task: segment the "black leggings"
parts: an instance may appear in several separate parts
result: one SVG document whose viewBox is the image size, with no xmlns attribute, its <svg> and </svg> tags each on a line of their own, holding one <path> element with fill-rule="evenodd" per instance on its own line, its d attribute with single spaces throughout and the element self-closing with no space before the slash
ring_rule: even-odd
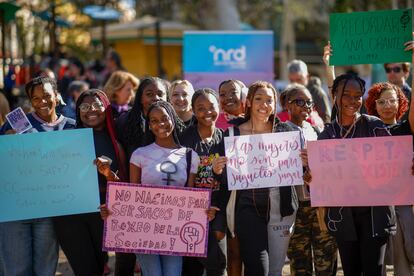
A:
<svg viewBox="0 0 414 276">
<path fill-rule="evenodd" d="M 361 208 L 356 208 L 351 211 L 353 212 L 354 224 L 357 236 L 357 240 L 349 241 L 336 238 L 345 276 L 363 275 L 364 276 L 381 276 L 383 268 L 386 245 L 388 237 L 372 237 L 372 225 L 370 212 L 366 210 L 361 210 Z"/>
<path fill-rule="evenodd" d="M 269 270 L 268 242 L 267 225 L 267 221 L 264 217 L 260 217 L 257 213 L 257 210 L 252 206 L 238 206 L 239 209 L 236 213 L 236 223 L 235 227 L 237 236 L 240 244 L 240 253 L 244 266 L 244 276 L 268 276 Z"/>
<path fill-rule="evenodd" d="M 87 213 L 89 214 L 72 215 L 53 218 L 55 231 L 60 245 L 66 256 L 76 276 L 99 276 L 103 275 L 104 261 L 106 252 L 102 252 L 103 222 L 99 213 Z"/>
<path fill-rule="evenodd" d="M 133 253 L 125 253 L 117 252 L 116 255 L 115 270 L 114 275 L 117 276 L 134 276 L 134 272 L 136 261 L 136 255 Z"/>
</svg>

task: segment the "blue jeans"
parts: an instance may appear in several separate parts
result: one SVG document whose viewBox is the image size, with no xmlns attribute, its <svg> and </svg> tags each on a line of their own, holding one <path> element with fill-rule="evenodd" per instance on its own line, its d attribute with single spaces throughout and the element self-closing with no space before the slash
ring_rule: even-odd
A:
<svg viewBox="0 0 414 276">
<path fill-rule="evenodd" d="M 149 276 L 180 276 L 182 271 L 182 257 L 180 256 L 151 255 L 147 254 L 137 254 L 137 260 L 141 267 L 142 275 Z"/>
<path fill-rule="evenodd" d="M 54 276 L 56 270 L 58 258 L 58 246 L 51 218 L 44 218 L 42 219 L 37 219 L 18 221 L 0 223 L 0 275 L 15 276 Z"/>
</svg>

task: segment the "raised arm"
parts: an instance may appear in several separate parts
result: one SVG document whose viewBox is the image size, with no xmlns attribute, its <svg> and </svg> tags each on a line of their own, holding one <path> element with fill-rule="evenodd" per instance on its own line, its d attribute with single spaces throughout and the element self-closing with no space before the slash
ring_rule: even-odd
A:
<svg viewBox="0 0 414 276">
<path fill-rule="evenodd" d="M 410 103 L 408 120 L 410 125 L 411 131 L 414 135 L 414 100 L 413 96 L 414 80 L 414 68 L 413 71 L 412 81 L 411 88 L 411 99 Z M 405 43 L 405 51 L 412 51 L 412 65 L 414 65 L 414 42 L 413 40 Z M 414 37 L 414 33 L 413 31 L 413 35 Z"/>
<path fill-rule="evenodd" d="M 328 45 L 324 46 L 323 61 L 325 65 L 326 72 L 327 78 L 327 83 L 329 91 L 329 97 L 332 104 L 333 104 L 333 99 L 332 88 L 335 77 L 335 71 L 334 66 L 329 66 L 330 56 L 332 56 L 332 49 L 330 43 L 330 41 L 328 41 Z"/>
</svg>

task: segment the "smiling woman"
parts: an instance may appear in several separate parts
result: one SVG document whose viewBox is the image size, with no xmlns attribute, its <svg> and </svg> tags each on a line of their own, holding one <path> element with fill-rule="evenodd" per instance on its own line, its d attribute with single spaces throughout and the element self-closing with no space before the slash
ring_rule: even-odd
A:
<svg viewBox="0 0 414 276">
<path fill-rule="evenodd" d="M 375 206 L 371 207 L 328 207 L 325 219 L 331 235 L 335 237 L 338 247 L 345 275 L 380 275 L 383 268 L 385 248 L 388 237 L 395 229 L 394 218 L 394 208 L 390 206 Z M 334 81 L 332 89 L 334 96 L 334 107 L 337 112 L 332 123 L 326 124 L 324 131 L 319 135 L 318 140 L 327 139 L 346 139 L 366 137 L 385 136 L 390 135 L 382 121 L 373 116 L 362 114 L 359 111 L 362 105 L 362 96 L 365 91 L 365 82 L 360 78 L 353 74 L 345 74 L 337 77 Z M 336 222 L 336 228 L 330 228 L 332 220 Z"/>
<path fill-rule="evenodd" d="M 107 181 L 118 179 L 126 181 L 125 157 L 122 149 L 116 139 L 113 123 L 112 110 L 108 99 L 104 92 L 96 89 L 91 89 L 82 93 L 78 99 L 76 105 L 77 128 L 92 128 L 94 141 L 96 158 L 95 162 L 99 173 L 98 176 L 100 203 L 104 204 L 106 200 L 106 193 Z M 60 245 L 68 259 L 71 266 L 76 275 L 102 275 L 104 266 L 104 252 L 102 252 L 103 222 L 99 213 L 89 213 L 76 215 L 58 217 L 54 218 L 54 225 L 57 237 Z M 114 175 L 111 171 L 116 171 L 119 175 Z M 108 169 L 103 169 L 108 165 Z"/>
<path fill-rule="evenodd" d="M 244 265 L 245 275 L 281 275 L 288 246 L 290 233 L 295 219 L 295 211 L 297 204 L 294 188 L 289 187 L 249 189 L 237 191 L 237 203 L 232 212 L 228 211 L 232 208 L 227 206 L 229 230 L 234 238 L 235 233 L 240 245 L 236 243 L 230 246 L 232 251 L 239 251 Z M 232 132 L 235 136 L 242 135 L 263 134 L 276 132 L 293 131 L 291 127 L 285 123 L 281 123 L 275 115 L 277 100 L 277 93 L 272 84 L 262 81 L 256 81 L 249 87 L 244 111 L 245 117 L 238 126 L 228 128 L 224 135 L 229 137 Z M 227 173 L 223 169 L 226 163 L 226 158 L 212 169 L 217 174 Z M 222 143 L 221 154 L 224 158 L 224 143 Z M 222 180 L 227 185 L 227 177 L 223 175 Z M 236 213 L 231 219 L 229 213 Z M 267 181 L 276 182 L 275 178 Z"/>
<path fill-rule="evenodd" d="M 172 105 L 178 116 L 184 123 L 187 127 L 193 124 L 194 120 L 194 117 L 191 105 L 191 99 L 194 93 L 194 89 L 192 85 L 189 81 L 185 80 L 175 80 L 171 85 L 169 92 L 169 100 Z"/>
<path fill-rule="evenodd" d="M 2 247 L 0 251 L 0 275 L 54 275 L 56 268 L 58 257 L 58 246 L 51 217 L 31 220 L 17 221 L 0 223 L 0 243 Z M 35 111 L 27 115 L 27 117 L 33 127 L 25 132 L 26 133 L 56 131 L 67 129 L 72 129 L 76 126 L 74 120 L 65 117 L 56 113 L 55 107 L 59 102 L 57 95 L 57 87 L 54 80 L 44 76 L 40 76 L 31 80 L 25 87 L 26 92 Z M 15 133 L 9 123 L 5 123 L 0 130 L 0 135 Z M 36 187 L 36 183 L 33 183 L 28 180 L 32 187 Z M 49 172 L 53 168 L 44 168 Z"/>
</svg>

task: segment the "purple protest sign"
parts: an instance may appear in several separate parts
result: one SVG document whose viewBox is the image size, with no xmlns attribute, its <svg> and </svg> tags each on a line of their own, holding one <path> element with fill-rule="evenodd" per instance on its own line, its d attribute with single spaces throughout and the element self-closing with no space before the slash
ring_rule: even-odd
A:
<svg viewBox="0 0 414 276">
<path fill-rule="evenodd" d="M 315 141 L 309 141 L 307 145 L 308 151 L 309 165 L 312 175 L 312 181 L 310 185 L 312 206 L 375 206 L 398 205 L 412 205 L 414 201 L 414 177 L 411 173 L 413 155 L 412 136 L 394 136 L 392 137 L 358 138 L 350 139 L 334 139 Z"/>
<path fill-rule="evenodd" d="M 6 115 L 6 118 L 12 128 L 19 134 L 24 132 L 32 128 L 32 126 L 21 107 L 18 107 Z"/>
<path fill-rule="evenodd" d="M 210 206 L 211 191 L 207 189 L 185 188 L 180 187 L 139 185 L 127 183 L 115 183 L 109 182 L 107 193 L 107 205 L 112 214 L 105 220 L 103 250 L 108 251 L 169 255 L 207 257 L 208 221 L 206 211 Z"/>
</svg>

